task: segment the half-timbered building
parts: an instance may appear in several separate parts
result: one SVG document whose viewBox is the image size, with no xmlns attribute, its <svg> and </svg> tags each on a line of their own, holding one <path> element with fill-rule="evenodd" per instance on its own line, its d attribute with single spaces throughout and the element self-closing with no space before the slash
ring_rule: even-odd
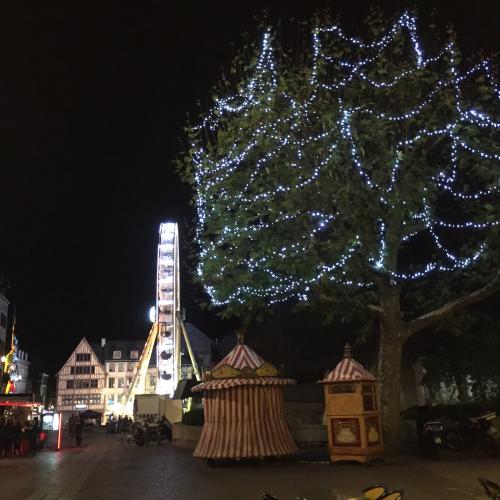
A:
<svg viewBox="0 0 500 500">
<path fill-rule="evenodd" d="M 78 345 L 57 375 L 57 412 L 72 412 L 80 410 L 91 410 L 102 414 L 104 410 L 104 404 L 103 391 L 106 385 L 106 375 L 105 368 L 101 361 L 87 340 L 83 338 Z"/>
</svg>

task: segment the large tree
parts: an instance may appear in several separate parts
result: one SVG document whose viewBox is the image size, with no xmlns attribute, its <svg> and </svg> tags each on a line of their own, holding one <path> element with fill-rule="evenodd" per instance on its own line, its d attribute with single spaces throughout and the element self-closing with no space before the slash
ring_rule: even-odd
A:
<svg viewBox="0 0 500 500">
<path fill-rule="evenodd" d="M 420 44 L 415 18 L 406 12 L 391 24 L 375 11 L 366 21 L 367 43 L 346 35 L 338 25 L 316 23 L 312 29 L 309 48 L 293 53 L 280 46 L 272 30 L 266 29 L 254 60 L 246 64 L 240 55 L 214 95 L 213 108 L 205 114 L 199 125 L 188 127 L 190 149 L 180 163 L 181 174 L 194 186 L 198 221 L 196 237 L 200 252 L 197 274 L 214 304 L 224 306 L 227 314 L 249 317 L 277 302 L 295 300 L 307 303 L 322 301 L 334 309 L 340 296 L 371 312 L 379 322 L 378 370 L 387 444 L 395 450 L 399 441 L 399 407 L 402 348 L 410 337 L 447 316 L 495 292 L 500 286 L 499 275 L 490 273 L 498 261 L 493 242 L 498 236 L 498 132 L 498 93 L 487 60 L 465 67 L 450 29 L 440 49 L 429 55 L 426 50 L 441 40 L 432 28 L 426 31 L 427 45 Z M 433 299 L 425 311 L 415 306 L 418 295 Z M 442 303 L 444 287 L 450 292 Z"/>
</svg>

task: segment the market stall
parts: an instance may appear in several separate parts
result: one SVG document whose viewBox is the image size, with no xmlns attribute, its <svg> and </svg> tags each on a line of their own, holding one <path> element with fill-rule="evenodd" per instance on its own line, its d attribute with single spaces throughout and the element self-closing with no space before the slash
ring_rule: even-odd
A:
<svg viewBox="0 0 500 500">
<path fill-rule="evenodd" d="M 203 391 L 205 418 L 201 436 L 193 455 L 200 458 L 215 459 L 228 459 L 258 458 L 286 455 L 298 450 L 292 439 L 285 421 L 282 388 L 287 385 L 295 384 L 295 380 L 278 377 L 278 370 L 272 365 L 266 362 L 256 353 L 246 345 L 240 343 L 212 370 L 206 374 L 203 382 L 192 389 L 193 392 Z"/>
</svg>

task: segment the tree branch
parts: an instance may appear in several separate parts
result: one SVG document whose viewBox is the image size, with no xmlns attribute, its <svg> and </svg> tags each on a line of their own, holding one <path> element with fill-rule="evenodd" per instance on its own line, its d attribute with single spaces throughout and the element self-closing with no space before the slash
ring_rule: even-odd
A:
<svg viewBox="0 0 500 500">
<path fill-rule="evenodd" d="M 500 271 L 495 275 L 494 279 L 484 286 L 474 291 L 455 300 L 449 302 L 429 313 L 424 314 L 417 318 L 407 323 L 405 329 L 407 339 L 415 333 L 438 322 L 453 313 L 459 311 L 472 304 L 477 303 L 500 290 Z"/>
<path fill-rule="evenodd" d="M 381 307 L 376 305 L 370 304 L 366 306 L 368 310 L 372 313 L 373 313 L 378 317 L 380 317 L 382 315 L 383 311 Z"/>
</svg>

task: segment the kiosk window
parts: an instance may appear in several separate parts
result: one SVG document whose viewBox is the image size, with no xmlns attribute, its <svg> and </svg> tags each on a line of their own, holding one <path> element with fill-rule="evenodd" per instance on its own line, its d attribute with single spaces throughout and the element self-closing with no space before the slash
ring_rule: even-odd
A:
<svg viewBox="0 0 500 500">
<path fill-rule="evenodd" d="M 364 411 L 377 411 L 377 406 L 375 390 L 375 385 L 371 384 L 364 384 L 362 387 L 363 397 L 363 401 Z"/>
</svg>

